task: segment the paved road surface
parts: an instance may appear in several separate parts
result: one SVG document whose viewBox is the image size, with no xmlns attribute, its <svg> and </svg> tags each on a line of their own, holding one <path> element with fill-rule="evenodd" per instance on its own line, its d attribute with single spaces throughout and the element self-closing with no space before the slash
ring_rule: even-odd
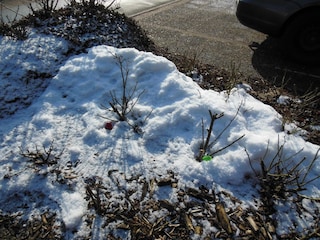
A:
<svg viewBox="0 0 320 240">
<path fill-rule="evenodd" d="M 320 87 L 320 67 L 306 67 L 289 61 L 283 57 L 276 41 L 265 35 L 245 27 L 239 23 L 235 15 L 236 5 L 235 0 L 180 0 L 166 6 L 135 15 L 134 17 L 156 43 L 172 52 L 189 55 L 191 57 L 197 56 L 200 61 L 211 64 L 220 68 L 229 69 L 234 66 L 247 77 L 261 77 L 270 81 L 276 81 L 281 82 L 285 77 L 285 81 L 293 80 L 294 84 L 298 84 L 304 82 L 311 82 Z"/>
</svg>

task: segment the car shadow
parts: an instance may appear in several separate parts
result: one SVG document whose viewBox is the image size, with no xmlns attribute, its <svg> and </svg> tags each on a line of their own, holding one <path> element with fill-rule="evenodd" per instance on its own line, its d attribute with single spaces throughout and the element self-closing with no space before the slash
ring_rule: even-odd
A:
<svg viewBox="0 0 320 240">
<path fill-rule="evenodd" d="M 266 40 L 261 43 L 253 43 L 249 46 L 253 51 L 252 64 L 254 68 L 264 79 L 277 86 L 284 87 L 290 91 L 296 94 L 304 94 L 309 91 L 317 88 L 320 89 L 320 66 L 308 66 L 297 63 L 291 60 L 286 56 L 282 53 L 280 45 L 278 40 L 270 37 L 269 36 Z"/>
</svg>

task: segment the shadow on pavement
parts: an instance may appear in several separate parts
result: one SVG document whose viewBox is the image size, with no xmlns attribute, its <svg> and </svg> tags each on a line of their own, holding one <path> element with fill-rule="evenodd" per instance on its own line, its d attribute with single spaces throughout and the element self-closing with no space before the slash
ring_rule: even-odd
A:
<svg viewBox="0 0 320 240">
<path fill-rule="evenodd" d="M 304 94 L 308 91 L 313 90 L 316 88 L 320 88 L 320 66 L 304 66 L 300 64 L 293 62 L 288 59 L 282 54 L 279 42 L 275 39 L 270 37 L 261 43 L 255 43 L 251 44 L 251 48 L 254 52 L 252 59 L 252 64 L 255 70 L 266 80 L 275 85 L 279 86 L 283 86 L 287 89 L 299 95 Z"/>
</svg>

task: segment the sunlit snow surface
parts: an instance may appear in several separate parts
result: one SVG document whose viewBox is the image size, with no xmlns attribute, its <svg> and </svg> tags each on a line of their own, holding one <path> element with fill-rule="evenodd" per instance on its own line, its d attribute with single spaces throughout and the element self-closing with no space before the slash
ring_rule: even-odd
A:
<svg viewBox="0 0 320 240">
<path fill-rule="evenodd" d="M 266 164 L 274 157 L 279 147 L 284 144 L 284 157 L 291 158 L 298 162 L 305 156 L 305 161 L 300 167 L 307 166 L 314 157 L 319 147 L 305 141 L 301 137 L 285 134 L 281 117 L 275 110 L 250 96 L 243 88 L 235 89 L 229 92 L 218 92 L 202 89 L 190 78 L 179 72 L 173 63 L 162 57 L 132 49 L 118 49 L 106 46 L 99 46 L 89 49 L 88 53 L 73 57 L 64 64 L 43 93 L 32 104 L 29 108 L 16 112 L 13 116 L 0 120 L 0 153 L 2 157 L 0 163 L 0 204 L 3 212 L 12 212 L 21 211 L 25 205 L 29 214 L 50 208 L 55 210 L 66 226 L 69 239 L 76 239 L 86 234 L 85 219 L 88 212 L 85 196 L 85 185 L 88 180 L 98 178 L 104 185 L 108 185 L 115 202 L 119 200 L 119 189 L 115 187 L 114 179 L 110 176 L 114 173 L 117 177 L 118 184 L 125 189 L 135 188 L 134 183 L 124 181 L 136 176 L 142 176 L 149 180 L 173 172 L 178 181 L 177 188 L 205 186 L 210 189 L 224 190 L 232 194 L 242 201 L 244 206 L 251 206 L 258 195 L 257 188 L 243 176 L 254 175 L 248 159 L 248 154 L 254 168 L 258 171 L 260 167 L 260 159 L 265 158 Z M 51 145 L 60 157 L 55 167 L 59 167 L 63 173 L 72 176 L 67 184 L 60 183 L 59 178 L 66 177 L 50 173 L 51 167 L 36 169 L 25 159 L 19 153 L 38 148 L 42 150 L 43 145 L 47 150 Z M 111 93 L 121 100 L 123 78 L 120 69 L 120 60 L 123 70 L 128 72 L 128 91 L 136 87 L 132 102 L 136 102 L 128 118 L 128 122 L 119 122 L 114 112 L 110 111 Z M 212 152 L 222 148 L 243 135 L 244 137 L 231 146 L 213 156 L 213 160 L 206 162 L 198 162 L 194 159 L 199 153 L 199 149 L 202 138 L 202 127 L 208 128 L 210 121 L 209 109 L 216 114 L 224 113 L 223 117 L 215 121 L 212 136 Z M 291 221 L 299 221 L 296 214 L 286 211 L 279 215 L 279 231 L 293 225 Z M 313 197 L 319 197 L 320 179 L 309 184 L 304 194 Z M 164 193 L 156 189 L 155 198 L 164 198 L 177 202 L 175 190 Z M 308 177 L 311 179 L 320 174 L 320 164 L 317 160 Z M 111 228 L 103 228 L 93 234 L 97 239 L 107 233 Z M 114 126 L 112 130 L 105 130 L 104 123 L 112 120 Z M 300 229 L 306 226 L 308 221 L 297 222 Z M 139 126 L 139 133 L 134 132 L 133 125 Z M 208 225 L 204 232 L 211 230 Z M 289 206 L 278 206 L 285 209 Z M 136 189 L 138 194 L 141 189 Z"/>
</svg>

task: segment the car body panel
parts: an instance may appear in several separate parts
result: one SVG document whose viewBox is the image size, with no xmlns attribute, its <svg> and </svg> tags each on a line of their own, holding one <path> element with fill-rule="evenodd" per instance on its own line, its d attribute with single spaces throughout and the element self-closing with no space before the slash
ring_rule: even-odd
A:
<svg viewBox="0 0 320 240">
<path fill-rule="evenodd" d="M 320 1 L 318 0 L 292 0 L 292 2 L 295 2 L 298 6 L 299 4 L 300 8 L 305 8 L 313 6 L 319 6 L 320 8 Z"/>
<path fill-rule="evenodd" d="M 291 59 L 304 64 L 320 64 L 320 0 L 239 0 L 236 14 L 239 21 L 244 25 L 248 27 L 280 39 L 281 49 L 284 54 Z"/>
<path fill-rule="evenodd" d="M 285 23 L 291 16 L 297 12 L 302 9 L 301 1 L 295 0 L 296 1 L 288 0 L 240 0 L 238 4 L 237 10 L 236 14 L 239 21 L 244 25 L 251 28 L 264 33 L 275 36 L 279 35 Z M 308 4 L 312 5 L 314 1 L 315 2 L 320 0 L 307 0 Z"/>
</svg>

